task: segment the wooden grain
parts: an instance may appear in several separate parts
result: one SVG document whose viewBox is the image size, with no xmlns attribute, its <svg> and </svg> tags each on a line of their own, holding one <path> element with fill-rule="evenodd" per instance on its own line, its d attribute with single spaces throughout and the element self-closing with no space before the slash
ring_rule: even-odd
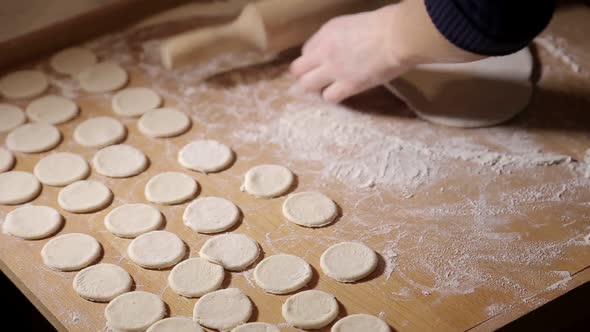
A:
<svg viewBox="0 0 590 332">
<path fill-rule="evenodd" d="M 234 201 L 244 211 L 244 219 L 232 232 L 244 232 L 260 242 L 265 257 L 280 252 L 296 254 L 306 259 L 314 268 L 314 277 L 308 287 L 334 293 L 341 305 L 340 317 L 356 313 L 381 314 L 391 327 L 400 331 L 424 331 L 491 330 L 501 326 L 589 280 L 590 253 L 584 245 L 565 246 L 561 254 L 547 257 L 543 264 L 512 266 L 499 260 L 490 260 L 476 267 L 494 277 L 488 281 L 494 284 L 506 276 L 518 281 L 517 285 L 526 291 L 480 285 L 471 292 L 449 293 L 431 290 L 436 281 L 432 275 L 413 265 L 415 256 L 440 260 L 439 264 L 453 264 L 459 257 L 451 250 L 438 253 L 410 237 L 420 235 L 442 247 L 461 248 L 454 233 L 448 233 L 432 234 L 430 225 L 448 223 L 450 231 L 469 227 L 479 217 L 474 214 L 432 220 L 405 212 L 464 201 L 476 202 L 482 197 L 480 183 L 486 182 L 491 201 L 504 192 L 545 183 L 558 185 L 568 177 L 566 168 L 552 167 L 521 170 L 511 174 L 486 173 L 480 176 L 467 173 L 450 176 L 433 187 L 417 192 L 413 198 L 405 198 L 387 188 L 375 186 L 371 195 L 383 199 L 360 201 L 354 198 L 367 192 L 351 189 L 335 179 L 319 184 L 311 171 L 318 173 L 318 163 L 293 159 L 274 144 L 238 144 L 233 132 L 240 129 L 240 123 L 231 122 L 231 112 L 225 108 L 224 91 L 232 88 L 232 83 L 253 84 L 262 76 L 280 91 L 286 91 L 293 81 L 278 74 L 286 70 L 289 58 L 268 65 L 228 74 L 206 83 L 209 88 L 188 104 L 179 103 L 174 96 L 164 96 L 166 106 L 177 106 L 197 119 L 188 133 L 171 139 L 149 139 L 136 129 L 136 120 L 117 117 L 111 110 L 108 97 L 81 94 L 76 100 L 82 109 L 81 116 L 59 127 L 65 139 L 55 150 L 79 153 L 89 162 L 96 150 L 81 147 L 73 142 L 72 133 L 77 124 L 96 115 L 107 115 L 119 118 L 129 130 L 126 142 L 143 150 L 151 161 L 149 168 L 138 176 L 125 179 L 109 179 L 93 172 L 89 178 L 104 182 L 115 194 L 115 201 L 105 210 L 89 214 L 73 214 L 59 209 L 56 200 L 59 188 L 44 186 L 41 194 L 32 203 L 57 207 L 67 221 L 60 233 L 81 232 L 94 235 L 103 246 L 104 254 L 100 261 L 119 264 L 133 276 L 136 289 L 160 294 L 169 307 L 170 315 L 190 316 L 196 299 L 186 299 L 175 294 L 165 285 L 169 270 L 146 270 L 135 265 L 124 255 L 130 240 L 118 238 L 107 232 L 103 224 L 104 216 L 115 207 L 124 203 L 147 202 L 142 191 L 150 177 L 164 171 L 179 171 L 194 176 L 201 185 L 199 196 L 222 196 Z M 39 252 L 48 240 L 24 241 L 2 234 L 0 238 L 0 268 L 60 331 L 100 331 L 105 329 L 104 304 L 88 302 L 77 296 L 70 285 L 76 272 L 55 272 L 43 266 Z M 509 130 L 527 130 L 541 142 L 546 150 L 566 153 L 580 159 L 584 151 L 590 147 L 588 101 L 590 81 L 587 75 L 572 73 L 558 60 L 540 48 L 539 54 L 544 67 L 560 73 L 543 82 L 528 112 L 504 129 Z M 334 225 L 319 229 L 307 229 L 288 224 L 280 214 L 283 198 L 268 200 L 256 199 L 239 190 L 243 174 L 251 167 L 261 163 L 285 163 L 299 175 L 297 190 L 320 190 L 334 199 L 342 208 L 342 216 Z M 526 215 L 507 215 L 507 224 L 497 232 L 526 236 L 528 242 L 552 240 L 559 244 L 581 239 L 588 233 L 590 188 L 579 187 L 564 193 L 564 198 L 546 204 L 536 202 Z M 383 257 L 376 272 L 361 282 L 354 284 L 338 283 L 321 274 L 318 258 L 330 243 L 360 238 L 352 215 L 369 224 L 384 220 L 393 226 L 392 232 L 367 237 L 367 244 L 379 251 L 390 241 L 399 241 L 396 248 L 399 252 L 391 278 L 385 275 L 385 262 Z M 176 161 L 176 153 L 186 143 L 205 136 L 231 144 L 239 158 L 228 171 L 205 175 L 183 169 Z M 582 32 L 589 27 L 590 13 L 574 7 L 560 12 L 549 30 L 552 34 L 567 37 L 568 47 L 585 68 L 590 68 L 590 42 Z M 402 104 L 383 89 L 377 89 L 350 101 L 349 107 L 369 113 L 376 122 L 414 126 L 421 121 L 410 115 Z M 252 320 L 281 324 L 280 306 L 288 296 L 269 295 L 252 285 L 248 273 L 228 273 L 224 285 L 243 289 L 257 306 Z M 173 206 L 157 206 L 166 217 L 165 229 L 179 235 L 189 247 L 191 256 L 195 256 L 208 236 L 195 233 L 182 224 L 181 217 L 187 203 Z M 442 138 L 463 135 L 477 140 L 487 133 L 486 129 L 469 131 L 428 126 Z M 31 171 L 38 160 L 48 154 L 17 154 L 16 169 Z M 144 70 L 131 66 L 131 86 L 150 86 L 154 83 Z M 552 271 L 567 271 L 573 276 L 561 285 L 550 287 L 557 281 Z M 376 204 L 395 207 L 395 214 L 375 214 Z M 295 100 L 285 97 L 277 99 L 272 112 L 279 113 L 283 105 Z M 501 312 L 488 313 L 490 303 L 508 304 Z M 47 57 L 40 57 L 35 63 L 48 70 Z M 0 206 L 0 217 L 13 210 L 15 206 Z M 561 220 L 566 215 L 576 221 L 566 227 Z M 158 82 L 173 90 L 175 82 Z M 256 101 L 244 99 L 244 108 Z M 467 166 L 463 161 L 454 161 L 458 167 Z M 529 277 L 523 270 L 534 271 L 534 277 Z M 440 188 L 449 188 L 447 192 L 436 194 Z M 535 179 L 526 176 L 530 171 L 536 175 Z M 576 30 L 569 28 L 571 22 L 575 22 Z M 409 238 L 401 237 L 401 233 L 410 233 Z M 27 101 L 17 101 L 22 107 Z M 451 188 L 461 188 L 459 194 Z M 219 105 L 205 109 L 206 105 Z"/>
</svg>

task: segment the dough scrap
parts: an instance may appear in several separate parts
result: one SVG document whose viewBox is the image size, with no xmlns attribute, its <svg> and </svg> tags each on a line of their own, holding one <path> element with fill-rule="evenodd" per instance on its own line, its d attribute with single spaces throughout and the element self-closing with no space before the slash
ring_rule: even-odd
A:
<svg viewBox="0 0 590 332">
<path fill-rule="evenodd" d="M 64 97 L 55 95 L 45 95 L 34 100 L 26 107 L 26 113 L 31 122 L 41 122 L 55 125 L 64 123 L 73 119 L 78 115 L 78 105 L 73 101 Z"/>
<path fill-rule="evenodd" d="M 57 153 L 50 154 L 40 160 L 34 167 L 34 174 L 41 183 L 51 186 L 65 186 L 77 181 L 84 179 L 89 175 L 90 169 L 87 162 L 79 155 L 67 152 L 59 152 Z"/>
<path fill-rule="evenodd" d="M 144 204 L 124 204 L 114 209 L 106 215 L 104 221 L 106 229 L 113 234 L 119 237 L 128 238 L 134 238 L 142 234 L 158 229 L 162 224 L 164 219 L 160 211 L 154 207 Z"/>
<path fill-rule="evenodd" d="M 294 174 L 287 168 L 280 165 L 260 165 L 249 169 L 245 175 L 245 181 L 242 188 L 250 194 L 260 198 L 272 198 L 277 197 L 285 193 L 290 189 L 294 182 Z"/>
<path fill-rule="evenodd" d="M 382 320 L 374 316 L 365 314 L 355 314 L 343 318 L 337 321 L 332 327 L 331 332 L 363 332 L 367 331 L 376 332 L 391 332 L 390 327 Z"/>
<path fill-rule="evenodd" d="M 301 192 L 290 195 L 285 201 L 282 207 L 283 214 L 287 220 L 304 227 L 320 227 L 328 225 L 336 218 L 338 211 L 336 204 L 328 197 L 321 193 L 315 192 Z"/>
<path fill-rule="evenodd" d="M 185 132 L 190 128 L 191 122 L 189 117 L 184 113 L 172 108 L 158 108 L 160 109 L 149 110 L 142 115 L 138 122 L 138 129 L 144 134 L 148 136 L 157 138 L 164 137 L 170 137 L 177 136 Z"/>
<path fill-rule="evenodd" d="M 320 259 L 320 265 L 323 272 L 330 277 L 340 282 L 355 282 L 367 276 L 373 272 L 377 266 L 378 262 L 377 254 L 370 248 L 364 244 L 353 242 L 343 242 L 334 245 L 327 249 L 322 255 Z"/>
<path fill-rule="evenodd" d="M 225 169 L 231 165 L 235 158 L 232 150 L 227 146 L 215 140 L 196 140 L 186 145 L 179 151 L 178 160 L 181 165 L 186 168 L 205 173 L 217 172 Z"/>
<path fill-rule="evenodd" d="M 217 233 L 228 229 L 237 223 L 240 217 L 240 212 L 237 206 L 232 202 L 224 198 L 216 197 L 204 197 L 196 199 L 187 206 L 183 215 L 183 221 L 185 225 L 200 233 Z"/>
<path fill-rule="evenodd" d="M 146 332 L 205 332 L 198 323 L 189 318 L 181 317 L 171 317 L 159 321 L 152 325 Z"/>
<path fill-rule="evenodd" d="M 0 174 L 0 204 L 14 205 L 29 202 L 39 195 L 41 189 L 41 185 L 35 176 L 31 173 L 20 171 L 11 171 Z"/>
<path fill-rule="evenodd" d="M 293 255 L 285 254 L 278 254 L 266 258 L 257 265 L 254 271 L 254 278 L 257 285 L 268 293 L 277 294 L 286 294 L 300 289 L 306 285 L 311 280 L 312 274 L 312 270 L 309 264 L 301 258 Z"/>
<path fill-rule="evenodd" d="M 178 264 L 173 268 L 168 277 L 168 282 L 173 291 L 182 296 L 190 298 L 199 297 L 216 290 L 220 288 L 225 276 L 224 270 L 222 266 L 212 263 L 202 258 L 196 257 L 184 261 Z"/>
<path fill-rule="evenodd" d="M 47 206 L 35 205 L 25 205 L 14 210 L 7 214 L 3 226 L 3 232 L 26 240 L 35 240 L 45 238 L 56 233 L 63 223 L 63 219 L 57 210 Z"/>
<path fill-rule="evenodd" d="M 112 194 L 108 187 L 100 182 L 89 180 L 82 180 L 73 183 L 61 189 L 58 195 L 58 204 L 65 210 L 74 213 L 81 213 L 94 212 L 102 209 L 109 205 L 112 200 Z"/>
<path fill-rule="evenodd" d="M 276 326 L 271 324 L 260 322 L 251 322 L 253 323 L 248 323 L 241 325 L 238 326 L 231 331 L 232 332 L 280 332 L 280 329 Z"/>
<path fill-rule="evenodd" d="M 64 49 L 53 55 L 50 61 L 51 68 L 57 72 L 57 73 L 74 76 L 83 71 L 83 70 L 96 64 L 97 58 L 93 52 L 87 49 L 78 47 L 73 47 Z"/>
<path fill-rule="evenodd" d="M 148 201 L 155 203 L 172 205 L 184 202 L 196 195 L 198 188 L 198 183 L 191 177 L 183 173 L 175 172 L 163 172 L 151 178 L 146 185 L 145 190 L 145 195 Z"/>
<path fill-rule="evenodd" d="M 81 269 L 89 265 L 98 259 L 101 253 L 101 245 L 95 238 L 89 235 L 80 233 L 67 233 L 54 238 L 47 242 L 40 252 L 45 265 L 53 269 L 63 271 L 73 271 Z"/>
<path fill-rule="evenodd" d="M 156 269 L 166 268 L 174 265 L 180 261 L 184 256 L 186 252 L 186 247 L 184 243 L 178 236 L 173 233 L 165 231 L 152 231 L 141 235 L 134 239 L 128 246 L 127 253 L 130 259 L 137 264 L 145 268 Z"/>
<path fill-rule="evenodd" d="M 214 263 L 222 265 L 226 269 L 232 271 L 242 271 L 252 264 L 256 260 L 259 255 L 260 249 L 257 242 L 245 234 L 233 233 L 216 235 L 205 242 L 199 253 L 201 257 Z"/>
<path fill-rule="evenodd" d="M 102 263 L 88 267 L 77 273 L 73 281 L 73 287 L 76 293 L 83 298 L 91 301 L 100 302 L 107 302 L 122 294 L 130 291 L 133 281 L 128 272 L 118 265 Z"/>
<path fill-rule="evenodd" d="M 122 116 L 135 117 L 143 115 L 147 111 L 158 108 L 162 104 L 162 99 L 156 92 L 151 89 L 142 87 L 130 87 L 117 92 L 112 99 L 112 108 L 115 113 Z"/>
<path fill-rule="evenodd" d="M 61 133 L 55 126 L 43 123 L 28 123 L 18 127 L 8 134 L 6 138 L 6 144 L 9 149 L 17 152 L 30 153 L 37 153 L 51 150 L 59 144 L 61 140 Z"/>
<path fill-rule="evenodd" d="M 236 288 L 229 288 L 212 292 L 205 295 L 198 300 L 195 305 L 193 315 L 194 320 L 205 327 L 222 331 L 228 331 L 235 327 L 248 321 L 252 313 L 253 308 L 250 299 L 240 290 Z"/>
<path fill-rule="evenodd" d="M 333 295 L 319 290 L 307 290 L 291 296 L 286 300 L 282 307 L 282 315 L 287 322 L 298 328 L 305 329 L 318 329 L 326 326 L 332 322 L 338 315 L 338 303 Z"/>
<path fill-rule="evenodd" d="M 105 317 L 107 322 L 107 326 L 112 329 L 118 331 L 130 331 L 137 332 L 144 331 L 153 324 L 164 317 L 166 313 L 166 309 L 165 304 L 160 297 L 151 293 L 140 291 L 134 291 L 120 295 L 111 301 L 105 308 Z"/>
<path fill-rule="evenodd" d="M 13 154 L 8 150 L 1 147 L 0 148 L 0 173 L 2 173 L 12 169 L 15 163 L 15 158 Z"/>
<path fill-rule="evenodd" d="M 46 91 L 49 85 L 46 75 L 43 72 L 35 70 L 21 70 L 19 71 L 15 71 L 7 74 L 0 79 L 0 93 L 4 95 L 6 98 L 15 99 L 34 97 L 39 95 Z"/>
<path fill-rule="evenodd" d="M 90 93 L 103 93 L 113 91 L 121 88 L 128 82 L 128 74 L 122 67 L 117 64 L 110 62 L 101 62 L 87 67 L 79 73 L 77 75 L 78 80 L 81 88 Z"/>
<path fill-rule="evenodd" d="M 18 127 L 26 122 L 26 117 L 24 112 L 18 107 L 10 104 L 0 103 L 0 133 L 7 133 Z"/>
<path fill-rule="evenodd" d="M 94 117 L 96 118 L 91 118 L 79 124 L 74 131 L 73 136 L 75 141 L 82 146 L 99 148 L 118 143 L 124 140 L 126 135 L 126 130 L 125 126 L 115 119 L 110 117 Z"/>
<path fill-rule="evenodd" d="M 533 87 L 530 79 L 533 67 L 533 60 L 529 48 L 520 51 L 510 55 L 499 57 L 492 57 L 470 63 L 448 64 L 436 64 L 422 65 L 386 85 L 390 90 L 406 103 L 420 117 L 431 122 L 447 126 L 469 128 L 491 126 L 507 121 L 523 110 L 528 104 L 532 95 Z"/>
<path fill-rule="evenodd" d="M 106 147 L 98 151 L 94 156 L 92 163 L 96 172 L 104 176 L 117 178 L 130 177 L 139 174 L 147 168 L 148 164 L 148 160 L 144 153 L 138 149 L 129 145 L 123 144 L 119 144 Z"/>
</svg>

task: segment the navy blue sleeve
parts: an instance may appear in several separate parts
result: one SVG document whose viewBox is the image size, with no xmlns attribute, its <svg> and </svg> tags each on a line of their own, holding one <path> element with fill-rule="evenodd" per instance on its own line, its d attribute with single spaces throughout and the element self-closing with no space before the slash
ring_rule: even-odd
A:
<svg viewBox="0 0 590 332">
<path fill-rule="evenodd" d="M 555 0 L 425 0 L 427 11 L 438 30 L 452 43 L 460 48 L 473 53 L 493 56 L 513 53 L 525 47 L 548 25 L 556 6 Z"/>
</svg>

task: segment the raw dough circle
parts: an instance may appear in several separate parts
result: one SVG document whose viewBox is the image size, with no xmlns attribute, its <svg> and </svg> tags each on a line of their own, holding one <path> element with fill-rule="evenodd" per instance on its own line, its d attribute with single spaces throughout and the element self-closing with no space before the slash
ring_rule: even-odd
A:
<svg viewBox="0 0 590 332">
<path fill-rule="evenodd" d="M 15 158 L 13 154 L 8 150 L 1 147 L 0 148 L 0 173 L 10 170 L 14 165 L 15 161 Z"/>
<path fill-rule="evenodd" d="M 71 271 L 78 270 L 87 266 L 94 262 L 101 255 L 101 245 L 95 238 L 89 235 L 80 233 L 67 233 L 59 236 L 48 241 L 42 249 L 41 254 L 44 264 L 53 269 L 63 271 Z"/>
<path fill-rule="evenodd" d="M 55 126 L 43 123 L 29 123 L 20 126 L 8 134 L 6 138 L 6 144 L 8 148 L 14 151 L 26 153 L 36 153 L 46 151 L 54 148 L 61 142 L 61 133 Z"/>
<path fill-rule="evenodd" d="M 51 66 L 57 73 L 74 76 L 78 74 L 86 68 L 96 64 L 97 58 L 95 54 L 88 49 L 77 47 L 64 49 L 53 55 L 50 61 Z"/>
<path fill-rule="evenodd" d="M 58 204 L 65 210 L 74 213 L 81 213 L 94 212 L 104 208 L 112 201 L 112 194 L 108 187 L 100 182 L 89 180 L 81 180 L 73 183 L 61 189 L 58 195 Z"/>
<path fill-rule="evenodd" d="M 147 158 L 143 152 L 129 145 L 123 144 L 119 144 L 106 147 L 98 151 L 95 155 L 92 162 L 95 170 L 98 173 L 105 176 L 118 178 L 125 177 L 130 177 L 138 174 L 145 170 L 148 164 Z"/>
<path fill-rule="evenodd" d="M 168 277 L 168 282 L 173 291 L 182 296 L 190 298 L 196 297 L 200 297 L 208 293 L 216 290 L 220 288 L 224 279 L 224 271 L 222 266 L 210 262 L 202 258 L 197 257 L 186 260 L 180 263 L 174 267 Z"/>
<path fill-rule="evenodd" d="M 306 285 L 310 280 L 312 276 L 312 270 L 309 264 L 301 258 L 293 255 L 285 254 L 277 254 L 264 259 L 257 265 L 254 271 L 254 278 L 257 285 L 268 293 L 277 294 L 286 294 L 298 290 Z"/>
<path fill-rule="evenodd" d="M 144 134 L 151 137 L 171 137 L 179 135 L 185 132 L 190 128 L 191 122 L 189 117 L 184 113 L 172 108 L 161 108 L 159 109 L 149 110 L 142 115 L 138 122 L 138 129 Z"/>
<path fill-rule="evenodd" d="M 63 219 L 57 210 L 47 206 L 33 205 L 25 205 L 14 210 L 7 214 L 3 226 L 3 231 L 14 236 L 27 240 L 33 240 L 45 238 L 57 232 L 63 223 Z"/>
<path fill-rule="evenodd" d="M 326 326 L 332 322 L 338 315 L 338 303 L 333 295 L 319 290 L 307 290 L 291 296 L 286 300 L 282 307 L 282 315 L 287 322 L 298 328 L 305 329 L 318 329 Z"/>
<path fill-rule="evenodd" d="M 123 124 L 111 117 L 96 117 L 87 120 L 79 124 L 74 131 L 73 137 L 78 144 L 88 147 L 93 147 L 100 148 L 121 142 L 126 137 L 126 130 Z"/>
<path fill-rule="evenodd" d="M 322 255 L 320 259 L 320 265 L 323 272 L 330 277 L 341 282 L 353 282 L 361 279 L 367 276 L 373 272 L 377 266 L 378 262 L 377 254 L 370 248 L 364 244 L 353 242 L 343 242 L 334 245 L 327 249 Z"/>
<path fill-rule="evenodd" d="M 41 185 L 35 176 L 31 173 L 20 171 L 10 171 L 0 174 L 0 204 L 7 204 L 11 205 L 20 204 L 33 200 L 41 191 Z"/>
<path fill-rule="evenodd" d="M 240 212 L 237 206 L 232 202 L 224 198 L 216 197 L 203 197 L 195 200 L 188 205 L 185 210 L 183 216 L 183 221 L 185 225 L 198 232 L 203 233 L 214 233 L 226 230 L 236 224 L 240 217 Z"/>
<path fill-rule="evenodd" d="M 144 331 L 150 326 L 165 316 L 166 312 L 165 304 L 159 296 L 151 293 L 140 291 L 134 291 L 120 295 L 111 301 L 105 308 L 105 317 L 107 322 L 107 326 L 112 329 L 118 331 Z"/>
<path fill-rule="evenodd" d="M 365 314 L 355 314 L 343 318 L 337 321 L 332 327 L 331 332 L 363 332 L 367 331 L 376 332 L 391 332 L 390 327 L 382 320 L 374 316 Z"/>
<path fill-rule="evenodd" d="M 4 95 L 7 98 L 13 99 L 34 97 L 39 95 L 46 91 L 49 85 L 47 78 L 43 72 L 35 70 L 21 70 L 7 74 L 0 79 L 0 93 Z"/>
<path fill-rule="evenodd" d="M 152 325 L 146 332 L 205 332 L 198 323 L 189 318 L 181 317 L 171 317 L 159 321 Z"/>
<path fill-rule="evenodd" d="M 134 238 L 142 234 L 158 229 L 163 224 L 163 216 L 159 210 L 149 205 L 143 204 L 124 204 L 114 209 L 108 213 L 104 220 L 105 226 L 108 231 L 117 236 L 125 238 Z"/>
<path fill-rule="evenodd" d="M 181 203 L 193 197 L 197 193 L 198 187 L 198 183 L 191 177 L 183 173 L 175 172 L 163 172 L 151 178 L 146 185 L 145 190 L 145 195 L 149 202 L 171 205 Z"/>
<path fill-rule="evenodd" d="M 126 71 L 119 65 L 111 62 L 102 62 L 90 66 L 81 71 L 77 76 L 81 88 L 88 92 L 95 93 L 102 93 L 116 90 L 122 87 L 127 83 L 128 75 Z"/>
<path fill-rule="evenodd" d="M 114 264 L 102 263 L 85 268 L 77 273 L 73 281 L 73 287 L 77 294 L 83 298 L 91 301 L 100 302 L 107 302 L 122 294 L 130 291 L 133 283 L 132 279 L 128 272 L 119 266 Z"/>
<path fill-rule="evenodd" d="M 217 172 L 227 168 L 234 161 L 234 155 L 232 150 L 227 146 L 215 140 L 197 140 L 186 145 L 179 151 L 178 160 L 183 167 L 204 173 Z"/>
<path fill-rule="evenodd" d="M 124 116 L 134 117 L 143 115 L 147 111 L 154 109 L 160 106 L 162 102 L 162 98 L 157 93 L 151 89 L 142 87 L 131 87 L 120 91 L 115 94 L 112 99 L 112 107 L 115 113 Z"/>
<path fill-rule="evenodd" d="M 5 133 L 9 132 L 14 129 L 26 122 L 26 117 L 24 112 L 18 107 L 10 104 L 0 103 L 0 133 Z"/>
<path fill-rule="evenodd" d="M 293 184 L 294 180 L 294 174 L 287 168 L 280 165 L 260 165 L 250 169 L 245 175 L 245 181 L 243 187 L 244 190 L 250 194 L 260 198 L 271 198 L 279 196 L 288 191 Z"/>
<path fill-rule="evenodd" d="M 64 123 L 75 118 L 78 114 L 78 105 L 73 101 L 64 97 L 55 95 L 48 95 L 41 97 L 34 100 L 27 106 L 26 113 L 29 119 L 34 122 L 42 122 L 55 125 Z"/>
<path fill-rule="evenodd" d="M 321 227 L 330 224 L 335 218 L 338 212 L 336 204 L 328 197 L 321 193 L 315 192 L 301 192 L 289 196 L 285 201 L 282 208 L 283 214 L 289 221 L 304 227 Z"/>
<path fill-rule="evenodd" d="M 198 300 L 195 305 L 193 315 L 194 320 L 205 327 L 222 331 L 227 331 L 235 327 L 248 321 L 252 313 L 253 307 L 249 298 L 240 289 L 234 288 L 229 288 L 212 292 L 205 295 Z"/>
<path fill-rule="evenodd" d="M 228 270 L 233 271 L 242 271 L 253 263 L 259 255 L 260 249 L 256 241 L 244 234 L 229 233 L 215 236 L 207 240 L 204 244 L 199 253 L 201 257 L 206 259 L 214 263 L 219 264 Z"/>
<path fill-rule="evenodd" d="M 79 155 L 67 152 L 59 152 L 48 155 L 40 160 L 34 167 L 34 173 L 41 183 L 51 186 L 65 186 L 82 179 L 86 178 L 89 174 L 90 169 L 87 162 Z"/>
<path fill-rule="evenodd" d="M 266 323 L 260 322 L 251 322 L 253 323 L 248 323 L 241 325 L 238 326 L 231 331 L 232 332 L 280 332 L 280 329 L 274 325 Z"/>
<path fill-rule="evenodd" d="M 145 268 L 157 269 L 170 267 L 176 264 L 182 259 L 186 252 L 186 248 L 184 243 L 178 236 L 173 233 L 165 231 L 153 231 L 141 235 L 134 239 L 128 246 L 127 253 L 130 259 L 137 264 Z"/>
<path fill-rule="evenodd" d="M 420 117 L 431 122 L 443 125 L 456 127 L 469 128 L 490 126 L 507 121 L 523 110 L 528 104 L 531 98 L 533 89 L 530 79 L 533 67 L 533 60 L 529 48 L 520 51 L 510 55 L 498 57 L 491 57 L 474 62 L 453 64 L 437 64 L 421 65 L 389 84 L 388 88 L 406 102 L 411 109 Z"/>
</svg>

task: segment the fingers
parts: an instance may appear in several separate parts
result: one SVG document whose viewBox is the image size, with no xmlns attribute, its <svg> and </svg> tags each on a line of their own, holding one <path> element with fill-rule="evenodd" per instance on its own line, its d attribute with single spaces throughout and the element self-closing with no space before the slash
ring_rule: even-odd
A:
<svg viewBox="0 0 590 332">
<path fill-rule="evenodd" d="M 337 81 L 339 82 L 335 82 L 323 90 L 322 96 L 324 100 L 333 103 L 339 103 L 349 97 L 357 93 L 361 92 L 358 86 L 349 82 L 341 81 Z"/>
<path fill-rule="evenodd" d="M 316 56 L 308 55 L 303 55 L 296 59 L 290 66 L 290 70 L 293 75 L 298 78 L 302 77 L 303 75 L 321 65 L 321 58 Z"/>
<path fill-rule="evenodd" d="M 310 71 L 306 73 L 300 78 L 299 82 L 300 86 L 304 88 L 307 92 L 320 92 L 327 86 L 331 84 L 333 80 L 329 72 L 325 67 L 320 67 Z"/>
</svg>

